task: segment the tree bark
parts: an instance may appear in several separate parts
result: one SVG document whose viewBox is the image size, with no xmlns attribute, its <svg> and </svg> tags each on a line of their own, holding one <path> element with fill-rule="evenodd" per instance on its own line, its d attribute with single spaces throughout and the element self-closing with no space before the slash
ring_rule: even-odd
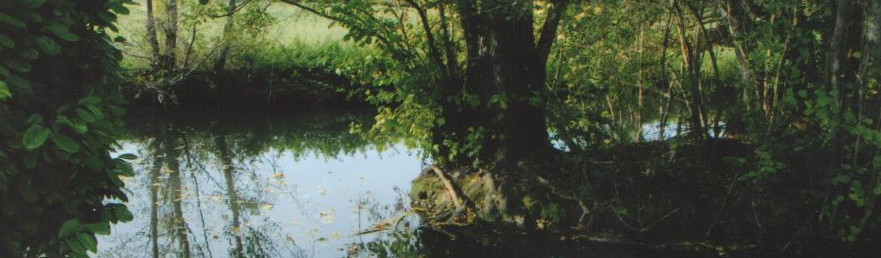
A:
<svg viewBox="0 0 881 258">
<path fill-rule="evenodd" d="M 234 15 L 236 11 L 237 5 L 236 0 L 229 0 L 227 10 L 227 20 L 222 33 L 221 48 L 218 58 L 214 65 L 214 70 L 216 73 L 225 70 L 226 63 L 230 48 L 230 42 L 233 28 L 234 24 Z"/>
<path fill-rule="evenodd" d="M 153 0 L 146 0 L 146 39 L 150 47 L 151 53 L 150 58 L 150 72 L 152 73 L 156 72 L 159 68 L 159 61 L 161 56 L 159 43 L 158 41 L 155 23 L 155 18 L 153 12 Z"/>
<path fill-rule="evenodd" d="M 533 30 L 532 2 L 523 1 L 513 5 L 499 1 L 482 1 L 477 3 L 459 0 L 460 16 L 466 43 L 467 59 L 464 80 L 464 88 L 476 94 L 482 102 L 472 115 L 473 127 L 487 130 L 489 135 L 483 136 L 479 160 L 496 162 L 503 167 L 512 167 L 521 160 L 538 157 L 551 150 L 548 137 L 543 99 L 545 94 L 546 64 L 549 49 L 556 37 L 556 28 L 563 10 L 567 6 L 567 1 L 557 1 L 555 9 L 549 14 L 543 27 L 542 37 L 537 42 Z M 499 98 L 503 99 L 505 104 L 491 103 Z"/>
<path fill-rule="evenodd" d="M 176 58 L 177 44 L 178 18 L 178 13 L 177 0 L 166 0 L 166 11 L 167 19 L 164 25 L 165 43 L 165 51 L 161 63 L 162 68 L 168 72 L 173 72 L 176 70 L 177 56 Z"/>
</svg>

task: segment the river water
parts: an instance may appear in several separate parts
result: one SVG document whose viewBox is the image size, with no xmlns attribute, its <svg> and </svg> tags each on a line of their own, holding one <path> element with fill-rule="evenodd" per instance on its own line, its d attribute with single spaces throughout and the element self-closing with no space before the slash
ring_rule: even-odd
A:
<svg viewBox="0 0 881 258">
<path fill-rule="evenodd" d="M 128 122 L 127 135 L 114 155 L 133 153 L 140 157 L 132 162 L 137 175 L 124 179 L 130 200 L 127 205 L 135 216 L 133 221 L 113 226 L 111 235 L 99 236 L 99 251 L 95 257 L 152 257 L 155 249 L 161 257 L 233 257 L 240 254 L 249 257 L 325 257 L 368 256 L 367 243 L 388 238 L 393 229 L 372 233 L 360 234 L 375 229 L 380 222 L 393 220 L 398 231 L 412 230 L 418 222 L 413 216 L 406 216 L 410 181 L 417 177 L 423 166 L 417 152 L 398 144 L 377 144 L 349 132 L 349 124 L 369 122 L 372 117 L 368 114 L 322 111 L 294 112 L 282 114 L 219 114 L 212 116 L 180 114 L 172 118 L 147 112 L 135 115 Z M 165 160 L 158 173 L 151 173 L 157 156 Z M 180 163 L 178 173 L 168 165 L 174 155 Z M 168 144 L 178 152 L 166 152 Z M 150 205 L 154 191 L 156 205 Z M 224 156 L 229 157 L 230 162 L 224 163 Z"/>
</svg>

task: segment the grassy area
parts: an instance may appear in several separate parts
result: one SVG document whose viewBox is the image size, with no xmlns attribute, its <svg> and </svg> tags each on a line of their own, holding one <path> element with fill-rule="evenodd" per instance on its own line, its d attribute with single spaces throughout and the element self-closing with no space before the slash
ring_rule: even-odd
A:
<svg viewBox="0 0 881 258">
<path fill-rule="evenodd" d="M 340 56 L 356 57 L 370 51 L 343 40 L 347 30 L 338 26 L 333 26 L 330 20 L 308 13 L 283 3 L 272 3 L 266 9 L 266 13 L 270 19 L 268 26 L 261 26 L 256 38 L 243 32 L 239 40 L 232 41 L 231 64 L 242 68 L 248 65 L 269 65 L 292 69 L 305 68 L 332 67 L 336 61 L 345 61 Z M 146 9 L 145 0 L 135 0 L 138 5 L 130 6 L 130 13 L 119 17 L 117 36 L 125 37 L 128 42 L 116 44 L 124 53 L 123 67 L 132 70 L 142 70 L 148 67 L 150 52 L 146 37 Z M 226 22 L 226 18 L 209 18 L 195 26 L 196 38 L 193 42 L 193 48 L 186 67 L 195 66 L 202 58 L 213 59 L 222 36 L 223 28 Z M 178 31 L 178 46 L 177 53 L 180 59 L 184 59 L 193 34 L 193 25 L 196 20 L 194 14 L 223 8 L 223 4 L 213 2 L 207 6 L 201 6 L 195 1 L 183 1 L 180 5 L 180 21 Z M 155 3 L 154 16 L 158 18 L 165 16 L 161 3 Z M 164 40 L 161 30 L 161 24 L 157 24 L 160 45 Z M 251 3 L 263 6 L 267 3 Z"/>
</svg>

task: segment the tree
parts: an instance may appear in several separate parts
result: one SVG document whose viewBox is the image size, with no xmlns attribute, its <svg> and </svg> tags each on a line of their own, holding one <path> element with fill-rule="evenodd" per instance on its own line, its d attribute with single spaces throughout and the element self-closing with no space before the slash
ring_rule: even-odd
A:
<svg viewBox="0 0 881 258">
<path fill-rule="evenodd" d="M 437 162 L 457 165 L 494 164 L 512 168 L 515 163 L 535 157 L 547 156 L 552 151 L 548 140 L 544 103 L 547 59 L 556 36 L 557 28 L 569 1 L 442 1 L 436 2 L 411 0 L 390 2 L 362 0 L 345 2 L 284 0 L 290 4 L 330 19 L 350 29 L 350 37 L 361 43 L 374 43 L 393 57 L 401 60 L 398 65 L 412 75 L 426 71 L 429 78 L 416 82 L 400 81 L 399 96 L 428 93 L 432 97 L 420 96 L 417 105 L 437 111 L 428 146 Z M 534 31 L 535 21 L 534 14 L 537 9 L 547 10 L 547 14 L 537 37 Z M 408 21 L 409 14 L 418 18 Z M 459 22 L 455 24 L 449 21 L 457 18 Z M 422 31 L 410 31 L 415 27 Z M 401 102 L 400 98 L 389 102 Z"/>
</svg>

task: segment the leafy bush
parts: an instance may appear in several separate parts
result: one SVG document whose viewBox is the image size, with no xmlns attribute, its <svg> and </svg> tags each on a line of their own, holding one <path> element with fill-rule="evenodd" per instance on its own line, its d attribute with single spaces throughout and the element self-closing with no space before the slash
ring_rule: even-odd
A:
<svg viewBox="0 0 881 258">
<path fill-rule="evenodd" d="M 122 4 L 133 3 L 128 0 L 103 0 L 85 1 L 63 0 L 0 1 L 0 114 L 0 221 L 0 257 L 40 256 L 85 256 L 88 250 L 96 251 L 97 244 L 94 234 L 109 234 L 109 223 L 131 220 L 132 215 L 123 204 L 109 202 L 107 198 L 126 201 L 120 176 L 132 176 L 132 168 L 123 158 L 132 159 L 133 154 L 111 159 L 110 153 L 121 124 L 120 115 L 124 112 L 123 101 L 115 85 L 118 81 L 118 65 L 121 55 L 112 45 L 106 30 L 115 30 L 116 14 L 129 12 Z"/>
</svg>

